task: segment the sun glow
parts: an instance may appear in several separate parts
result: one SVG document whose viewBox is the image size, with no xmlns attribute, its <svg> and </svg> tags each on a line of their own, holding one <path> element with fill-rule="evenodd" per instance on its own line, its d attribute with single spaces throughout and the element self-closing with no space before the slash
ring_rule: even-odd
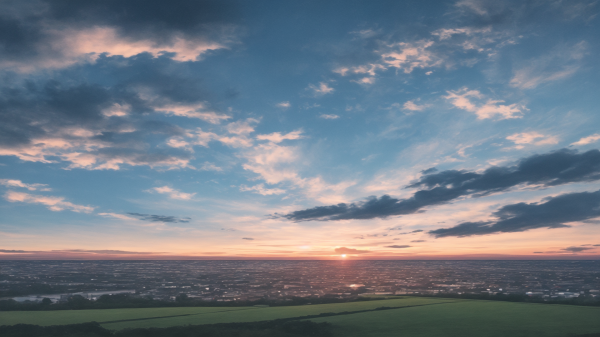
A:
<svg viewBox="0 0 600 337">
<path fill-rule="evenodd" d="M 346 258 L 348 256 L 345 254 L 341 254 L 342 259 L 343 258 Z"/>
</svg>

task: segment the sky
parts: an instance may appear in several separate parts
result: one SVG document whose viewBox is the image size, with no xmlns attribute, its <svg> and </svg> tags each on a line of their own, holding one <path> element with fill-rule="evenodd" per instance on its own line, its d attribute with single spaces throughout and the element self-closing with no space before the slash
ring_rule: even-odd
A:
<svg viewBox="0 0 600 337">
<path fill-rule="evenodd" d="M 559 0 L 512 1 L 480 0 L 438 1 L 307 1 L 4 0 L 0 5 L 0 259 L 575 259 L 600 258 L 600 32 L 599 1 Z"/>
</svg>

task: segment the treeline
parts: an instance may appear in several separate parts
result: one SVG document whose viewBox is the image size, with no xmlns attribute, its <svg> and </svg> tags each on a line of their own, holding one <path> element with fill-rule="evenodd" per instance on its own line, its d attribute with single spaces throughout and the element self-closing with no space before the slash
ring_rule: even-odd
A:
<svg viewBox="0 0 600 337">
<path fill-rule="evenodd" d="M 243 323 L 226 323 L 206 325 L 193 325 L 164 328 L 145 328 L 127 329 L 115 332 L 105 329 L 97 322 L 78 324 L 54 326 L 43 326 L 23 324 L 8 326 L 0 326 L 0 336 L 7 337 L 162 337 L 166 336 L 173 337 L 195 337 L 199 336 L 208 337 L 295 337 L 304 336 L 327 337 L 332 336 L 330 323 L 317 323 L 309 321 L 274 320 L 270 321 Z"/>
<path fill-rule="evenodd" d="M 205 301 L 198 299 L 189 298 L 184 294 L 177 296 L 175 301 L 156 300 L 149 297 L 144 297 L 128 294 L 116 294 L 114 295 L 102 295 L 96 301 L 89 300 L 79 295 L 73 295 L 65 302 L 53 304 L 49 299 L 43 299 L 41 303 L 31 302 L 19 302 L 12 300 L 0 300 L 0 311 L 29 311 L 52 310 L 107 309 L 130 308 L 182 307 L 233 307 L 258 305 L 281 306 L 289 306 L 311 304 L 343 303 L 351 301 L 364 301 L 373 300 L 370 298 L 348 299 L 341 299 L 333 297 L 309 298 L 293 298 L 285 300 L 274 300 L 262 299 L 255 301 L 231 301 L 227 302 L 211 301 Z"/>
<path fill-rule="evenodd" d="M 463 299 L 492 300 L 500 301 L 519 302 L 554 304 L 581 305 L 586 306 L 600 306 L 600 299 L 588 296 L 582 296 L 566 299 L 549 299 L 538 296 L 531 296 L 523 294 L 502 294 L 504 293 L 490 294 L 486 293 L 480 294 L 455 294 L 449 293 L 447 294 L 416 294 L 410 296 L 431 297 L 456 298 Z"/>
</svg>

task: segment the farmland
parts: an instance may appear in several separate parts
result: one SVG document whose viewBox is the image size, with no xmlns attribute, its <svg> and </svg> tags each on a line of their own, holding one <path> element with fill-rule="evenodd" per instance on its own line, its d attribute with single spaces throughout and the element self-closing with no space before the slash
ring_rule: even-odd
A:
<svg viewBox="0 0 600 337">
<path fill-rule="evenodd" d="M 329 322 L 333 324 L 333 331 L 336 336 L 390 336 L 400 333 L 404 336 L 562 336 L 600 332 L 600 308 L 576 306 L 501 302 L 493 301 L 408 297 L 393 299 L 333 304 L 276 307 L 186 308 L 111 309 L 101 310 L 72 310 L 66 311 L 4 312 L 0 313 L 0 325 L 23 323 L 42 325 L 72 324 L 93 321 L 100 322 L 106 329 L 115 330 L 130 328 L 162 327 L 237 322 L 248 322 L 308 316 L 315 322 Z M 325 313 L 329 314 L 325 317 L 313 317 Z"/>
</svg>

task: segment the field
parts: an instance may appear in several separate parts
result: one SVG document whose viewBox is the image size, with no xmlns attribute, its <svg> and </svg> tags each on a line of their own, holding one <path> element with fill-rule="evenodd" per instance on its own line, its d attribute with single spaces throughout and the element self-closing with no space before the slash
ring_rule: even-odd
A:
<svg viewBox="0 0 600 337">
<path fill-rule="evenodd" d="M 22 312 L 0 312 L 0 325 L 23 323 L 43 325 L 71 324 L 92 321 L 101 322 L 104 327 L 113 330 L 140 327 L 163 327 L 193 324 L 205 324 L 235 322 L 245 322 L 297 317 L 325 313 L 338 313 L 338 315 L 310 319 L 317 322 L 331 322 L 336 336 L 457 336 L 566 336 L 588 333 L 600 333 L 600 308 L 562 305 L 554 305 L 432 298 L 403 297 L 395 299 L 348 303 L 278 307 L 185 308 L 112 309 L 100 310 L 48 311 Z M 384 306 L 386 310 L 373 310 Z"/>
</svg>

